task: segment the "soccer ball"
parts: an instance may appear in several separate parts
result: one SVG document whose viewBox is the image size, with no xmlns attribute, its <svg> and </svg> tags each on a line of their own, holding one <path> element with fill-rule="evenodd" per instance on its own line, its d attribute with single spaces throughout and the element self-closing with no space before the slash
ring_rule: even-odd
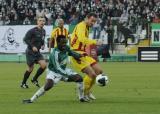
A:
<svg viewBox="0 0 160 114">
<path fill-rule="evenodd" d="M 108 82 L 108 77 L 107 76 L 103 74 L 99 74 L 96 78 L 96 84 L 100 86 L 106 86 Z"/>
</svg>

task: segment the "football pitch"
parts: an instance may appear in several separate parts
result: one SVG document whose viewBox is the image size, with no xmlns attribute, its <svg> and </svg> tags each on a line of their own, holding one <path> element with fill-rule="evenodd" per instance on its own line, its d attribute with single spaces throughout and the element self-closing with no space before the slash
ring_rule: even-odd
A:
<svg viewBox="0 0 160 114">
<path fill-rule="evenodd" d="M 31 78 L 35 72 L 32 73 L 30 78 L 28 82 L 30 89 L 20 89 L 20 83 L 22 79 L 23 73 L 26 68 L 26 63 L 0 63 L 0 114 L 160 114 L 160 63 L 149 63 L 127 62 L 107 62 L 105 63 L 100 63 L 105 73 L 107 73 L 109 77 L 109 84 L 105 87 L 100 87 L 95 85 L 93 92 L 97 99 L 88 103 L 81 103 L 77 100 L 76 93 L 76 83 L 66 83 L 62 82 L 57 85 L 40 98 L 34 103 L 30 104 L 23 104 L 22 101 L 24 99 L 29 98 L 36 92 L 37 88 L 30 82 Z M 43 85 L 45 81 L 45 76 L 46 72 L 40 77 L 40 84 Z M 39 67 L 35 66 L 35 70 Z"/>
</svg>

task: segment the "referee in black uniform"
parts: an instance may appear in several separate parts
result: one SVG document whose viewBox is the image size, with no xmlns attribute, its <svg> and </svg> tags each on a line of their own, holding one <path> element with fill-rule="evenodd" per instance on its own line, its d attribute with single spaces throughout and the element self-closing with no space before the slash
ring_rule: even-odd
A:
<svg viewBox="0 0 160 114">
<path fill-rule="evenodd" d="M 26 82 L 30 75 L 33 70 L 34 66 L 35 63 L 40 65 L 40 67 L 37 71 L 35 75 L 32 79 L 31 82 L 37 86 L 38 87 L 40 87 L 38 83 L 38 80 L 37 80 L 39 76 L 43 73 L 46 68 L 47 63 L 46 62 L 41 53 L 40 54 L 40 49 L 42 49 L 43 51 L 44 47 L 45 31 L 43 28 L 43 27 L 45 23 L 45 18 L 43 17 L 38 17 L 37 20 L 37 26 L 29 30 L 26 34 L 24 38 L 24 42 L 27 44 L 26 55 L 26 59 L 28 67 L 29 68 L 25 71 L 23 79 L 21 85 L 22 88 L 29 88 Z"/>
</svg>

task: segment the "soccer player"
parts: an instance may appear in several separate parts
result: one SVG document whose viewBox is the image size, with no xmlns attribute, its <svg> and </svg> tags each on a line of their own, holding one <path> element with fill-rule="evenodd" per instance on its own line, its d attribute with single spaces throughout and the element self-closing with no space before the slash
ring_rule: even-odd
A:
<svg viewBox="0 0 160 114">
<path fill-rule="evenodd" d="M 57 36 L 62 35 L 63 35 L 68 39 L 69 39 L 69 35 L 68 37 L 69 33 L 68 31 L 65 27 L 64 29 L 64 20 L 63 19 L 59 19 L 58 22 L 58 26 L 52 30 L 51 35 L 51 36 L 49 44 L 49 53 L 51 50 L 51 48 L 53 48 L 57 46 L 57 42 L 56 41 Z"/>
<path fill-rule="evenodd" d="M 57 43 L 57 47 L 54 48 L 49 57 L 49 61 L 47 74 L 46 79 L 46 84 L 39 89 L 30 99 L 23 100 L 23 103 L 30 103 L 34 102 L 37 98 L 44 94 L 45 92 L 49 90 L 63 78 L 68 82 L 76 82 L 77 84 L 78 89 L 79 93 L 79 99 L 81 102 L 85 102 L 83 91 L 83 78 L 78 74 L 72 70 L 68 68 L 66 68 L 68 55 L 72 56 L 76 61 L 80 62 L 80 59 L 83 55 L 77 53 L 73 51 L 66 45 L 67 41 L 66 37 L 62 35 L 61 35 L 56 38 Z"/>
<path fill-rule="evenodd" d="M 38 87 L 40 87 L 38 81 L 38 77 L 43 73 L 45 69 L 47 64 L 42 55 L 40 52 L 40 49 L 44 49 L 45 29 L 44 31 L 43 27 L 45 23 L 45 18 L 43 17 L 38 17 L 37 20 L 37 26 L 29 30 L 26 34 L 24 38 L 24 42 L 27 44 L 26 55 L 26 59 L 28 67 L 29 68 L 25 71 L 23 79 L 21 85 L 22 88 L 29 88 L 26 82 L 30 75 L 33 70 L 34 66 L 35 63 L 40 65 L 40 67 L 37 71 L 35 75 L 32 79 L 31 82 L 37 86 Z"/>
<path fill-rule="evenodd" d="M 96 76 L 97 76 L 103 73 L 102 69 L 96 61 L 96 60 L 89 56 L 87 54 L 85 51 L 86 44 L 87 45 L 97 44 L 96 43 L 99 45 L 102 43 L 100 41 L 92 40 L 94 39 L 89 39 L 89 27 L 92 27 L 96 21 L 97 15 L 93 13 L 89 13 L 86 17 L 85 20 L 76 25 L 73 32 L 71 36 L 71 45 L 72 49 L 78 53 L 85 55 L 85 56 L 81 58 L 81 63 L 78 63 L 75 59 L 71 57 L 71 62 L 72 62 L 74 67 L 81 70 L 82 72 L 86 74 L 86 76 L 84 78 L 84 92 L 85 96 L 88 100 L 92 99 L 96 99 L 91 92 L 91 89 L 95 81 Z"/>
</svg>

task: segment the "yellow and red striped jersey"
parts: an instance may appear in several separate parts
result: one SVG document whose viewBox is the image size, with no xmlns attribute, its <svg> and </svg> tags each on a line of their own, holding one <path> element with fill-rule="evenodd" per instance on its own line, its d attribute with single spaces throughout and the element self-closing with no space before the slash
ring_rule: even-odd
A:
<svg viewBox="0 0 160 114">
<path fill-rule="evenodd" d="M 69 33 L 67 29 L 63 27 L 64 28 L 57 27 L 56 28 L 52 30 L 51 35 L 51 39 L 54 39 L 54 47 L 58 46 L 57 45 L 56 39 L 58 35 L 63 35 L 67 38 L 70 38 L 68 37 Z"/>
<path fill-rule="evenodd" d="M 87 24 L 83 21 L 76 25 L 76 28 L 75 26 L 74 30 L 71 36 L 71 47 L 72 49 L 81 53 L 84 53 L 85 51 L 85 49 L 87 45 L 96 44 L 96 40 L 90 39 L 89 38 L 89 26 L 87 26 Z"/>
</svg>

